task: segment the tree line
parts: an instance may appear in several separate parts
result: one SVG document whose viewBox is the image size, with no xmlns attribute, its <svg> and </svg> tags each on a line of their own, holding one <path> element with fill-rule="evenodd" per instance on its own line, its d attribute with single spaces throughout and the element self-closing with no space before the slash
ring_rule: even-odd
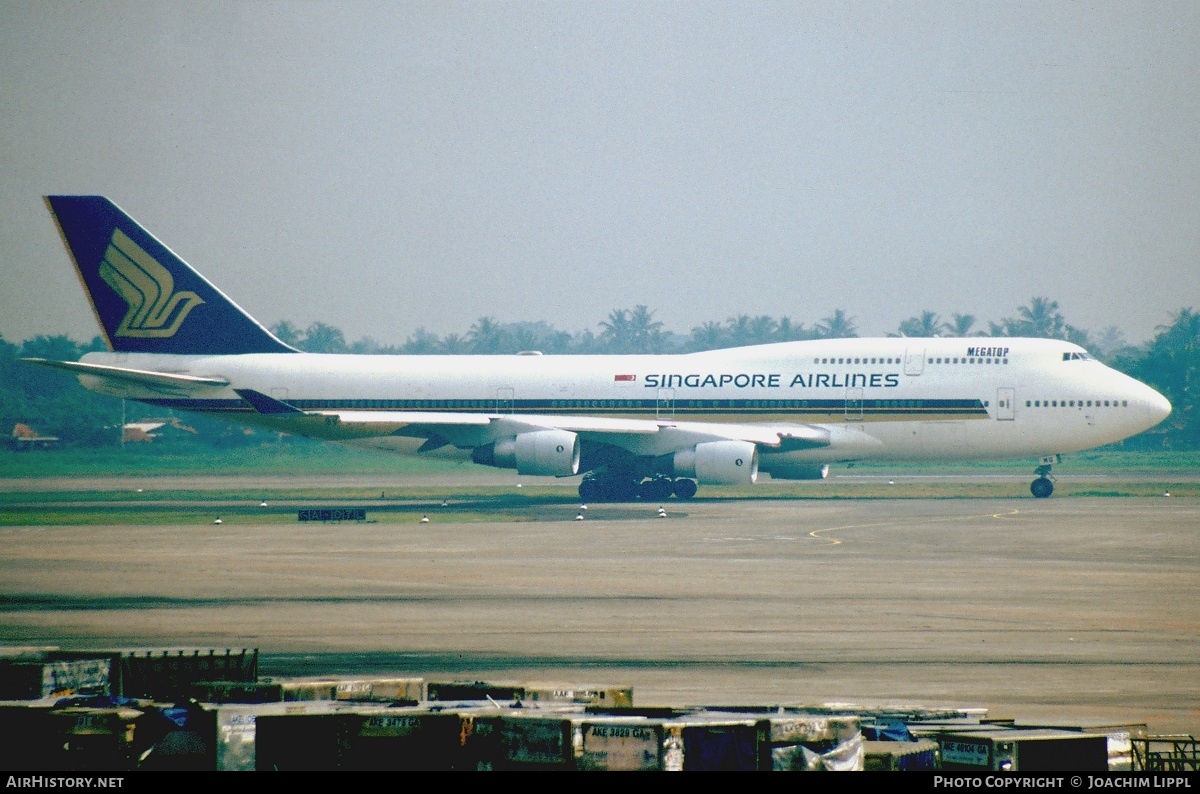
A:
<svg viewBox="0 0 1200 794">
<path fill-rule="evenodd" d="M 784 317 L 740 315 L 696 325 L 687 335 L 669 332 L 646 305 L 614 310 L 593 330 L 566 333 L 544 322 L 501 323 L 493 317 L 481 317 L 464 332 L 439 336 L 421 327 L 399 345 L 384 345 L 368 336 L 349 343 L 340 329 L 319 321 L 302 328 L 285 320 L 270 328 L 284 342 L 305 352 L 378 354 L 507 354 L 535 350 L 550 354 L 680 353 L 786 341 L 858 337 L 856 321 L 841 309 L 811 325 Z M 1197 417 L 1195 392 L 1200 383 L 1200 314 L 1191 308 L 1180 309 L 1145 343 L 1131 346 L 1115 326 L 1093 333 L 1067 323 L 1056 301 L 1036 296 L 1013 316 L 981 324 L 974 315 L 924 311 L 901 322 L 891 337 L 976 336 L 1057 338 L 1079 344 L 1110 365 L 1160 390 L 1171 402 L 1175 410 L 1163 425 L 1124 444 L 1137 447 L 1200 448 L 1200 421 Z M 83 390 L 71 375 L 19 362 L 23 356 L 73 361 L 87 352 L 106 349 L 100 336 L 82 344 L 63 336 L 39 336 L 17 345 L 0 338 L 0 421 L 6 434 L 18 421 L 77 445 L 111 444 L 119 440 L 121 401 Z M 238 431 L 189 417 L 187 422 L 205 426 L 207 438 L 240 439 Z M 164 416 L 161 409 L 129 403 L 126 420 Z"/>
<path fill-rule="evenodd" d="M 721 322 L 712 319 L 690 329 L 688 335 L 667 331 L 648 306 L 640 304 L 632 308 L 614 309 L 595 329 L 568 333 L 541 321 L 503 323 L 491 316 L 481 317 L 464 332 L 439 336 L 421 327 L 402 343 L 385 345 L 368 336 L 349 343 L 340 329 L 319 321 L 302 328 L 286 319 L 269 328 L 283 342 L 306 352 L 339 353 L 432 355 L 437 354 L 509 354 L 533 350 L 549 354 L 642 354 L 681 353 L 778 342 L 858 337 L 857 322 L 841 308 L 810 326 L 787 317 L 739 314 Z M 1058 338 L 1082 345 L 1104 358 L 1127 346 L 1122 333 L 1113 326 L 1094 334 L 1067 323 L 1056 301 L 1036 296 L 1014 316 L 981 325 L 975 315 L 957 313 L 946 316 L 928 310 L 902 321 L 891 337 L 977 336 Z"/>
</svg>

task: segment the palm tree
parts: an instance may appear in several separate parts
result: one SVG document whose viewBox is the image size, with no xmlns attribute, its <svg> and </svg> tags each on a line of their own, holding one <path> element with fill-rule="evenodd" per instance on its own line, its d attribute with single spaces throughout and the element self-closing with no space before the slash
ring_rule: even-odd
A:
<svg viewBox="0 0 1200 794">
<path fill-rule="evenodd" d="M 469 353 L 469 345 L 466 339 L 462 336 L 456 333 L 451 333 L 441 339 L 439 347 L 439 351 L 446 354 L 451 354 L 455 355 Z"/>
<path fill-rule="evenodd" d="M 734 317 L 728 318 L 726 322 L 726 334 L 729 346 L 738 347 L 748 345 L 752 343 L 751 319 L 749 315 L 741 314 Z"/>
<path fill-rule="evenodd" d="M 1043 297 L 1033 297 L 1028 306 L 1023 306 L 1018 309 L 1018 318 L 1003 318 L 999 323 L 989 322 L 990 335 L 996 336 L 1068 339 L 1068 333 L 1064 318 L 1059 309 L 1058 303 Z"/>
<path fill-rule="evenodd" d="M 665 343 L 665 335 L 662 330 L 663 323 L 653 319 L 654 312 L 649 310 L 646 305 L 638 304 L 629 313 L 629 323 L 633 336 L 634 352 L 641 353 L 649 353 L 660 352 Z"/>
<path fill-rule="evenodd" d="M 665 337 L 662 331 L 663 323 L 653 320 L 654 312 L 642 303 L 631 309 L 618 309 L 610 312 L 608 319 L 600 323 L 602 330 L 599 338 L 612 353 L 650 353 L 663 346 Z"/>
<path fill-rule="evenodd" d="M 1130 373 L 1162 392 L 1173 405 L 1173 411 L 1163 430 L 1167 434 L 1164 440 L 1168 445 L 1183 448 L 1195 448 L 1200 445 L 1200 412 L 1197 408 L 1197 393 L 1200 382 L 1200 314 L 1191 308 L 1182 308 L 1174 315 L 1170 324 L 1158 326 L 1158 332 L 1143 356 L 1132 359 Z"/>
<path fill-rule="evenodd" d="M 596 354 L 602 352 L 602 344 L 591 330 L 586 329 L 579 332 L 573 336 L 570 347 L 575 353 L 584 354 Z"/>
<path fill-rule="evenodd" d="M 317 321 L 311 324 L 305 331 L 304 348 L 307 352 L 322 353 L 346 353 L 348 348 L 341 330 L 333 326 Z"/>
<path fill-rule="evenodd" d="M 687 346 L 689 350 L 694 351 L 712 350 L 727 347 L 729 343 L 726 331 L 720 324 L 714 321 L 707 321 L 703 325 L 692 328 Z"/>
<path fill-rule="evenodd" d="M 1097 356 L 1104 359 L 1108 359 L 1118 351 L 1127 346 L 1123 333 L 1115 326 L 1110 325 L 1094 336 L 1091 342 L 1090 349 Z"/>
<path fill-rule="evenodd" d="M 764 344 L 774 341 L 779 327 L 777 322 L 774 318 L 767 315 L 760 315 L 751 319 L 749 326 L 751 344 Z"/>
<path fill-rule="evenodd" d="M 975 326 L 977 318 L 973 315 L 969 314 L 960 314 L 956 313 L 952 315 L 951 322 L 947 324 L 947 328 L 954 337 L 965 337 L 970 335 L 973 327 Z"/>
<path fill-rule="evenodd" d="M 1200 313 L 1189 307 L 1180 309 L 1174 316 L 1170 325 L 1159 325 L 1156 329 L 1166 336 L 1166 341 L 1178 347 L 1188 353 L 1194 353 L 1200 345 Z"/>
<path fill-rule="evenodd" d="M 857 330 L 853 319 L 848 317 L 844 310 L 836 309 L 834 314 L 822 320 L 815 328 L 818 338 L 826 339 L 833 338 L 850 338 L 857 337 Z"/>
<path fill-rule="evenodd" d="M 298 349 L 303 346 L 303 332 L 291 322 L 283 320 L 270 327 L 270 331 L 282 342 L 287 345 Z"/>
<path fill-rule="evenodd" d="M 371 336 L 365 336 L 349 345 L 349 353 L 362 354 L 378 355 L 384 350 L 383 346 Z"/>
<path fill-rule="evenodd" d="M 940 335 L 945 326 L 938 315 L 931 311 L 925 311 L 918 317 L 912 317 L 902 322 L 899 327 L 900 335 L 908 337 L 936 337 Z"/>
<path fill-rule="evenodd" d="M 553 329 L 543 342 L 546 353 L 563 354 L 571 352 L 572 340 L 572 336 L 569 332 Z"/>
<path fill-rule="evenodd" d="M 1073 344 L 1086 348 L 1091 348 L 1091 339 L 1088 331 L 1069 324 L 1065 324 L 1062 331 L 1061 338 Z"/>
<path fill-rule="evenodd" d="M 1028 307 L 1023 306 L 1018 309 L 1020 326 L 1027 335 L 1043 338 L 1065 338 L 1065 322 L 1057 302 L 1044 297 L 1033 297 Z"/>
<path fill-rule="evenodd" d="M 793 324 L 789 317 L 784 316 L 779 319 L 776 327 L 775 338 L 779 341 L 792 341 L 803 340 L 813 338 L 812 332 L 805 328 L 805 323 Z"/>
<path fill-rule="evenodd" d="M 612 352 L 626 352 L 630 346 L 632 337 L 631 326 L 628 309 L 615 309 L 610 312 L 607 320 L 601 321 L 600 326 L 602 330 L 599 336 L 601 343 Z"/>
<path fill-rule="evenodd" d="M 492 316 L 480 317 L 469 329 L 466 337 L 471 347 L 471 352 L 479 354 L 495 354 L 500 352 L 506 343 L 506 331 Z"/>
<path fill-rule="evenodd" d="M 540 336 L 527 324 L 519 324 L 509 330 L 507 337 L 510 352 L 533 351 L 541 349 Z"/>
<path fill-rule="evenodd" d="M 437 336 L 422 326 L 417 329 L 404 343 L 401 348 L 405 354 L 424 355 L 434 354 L 441 351 L 441 342 Z"/>
</svg>

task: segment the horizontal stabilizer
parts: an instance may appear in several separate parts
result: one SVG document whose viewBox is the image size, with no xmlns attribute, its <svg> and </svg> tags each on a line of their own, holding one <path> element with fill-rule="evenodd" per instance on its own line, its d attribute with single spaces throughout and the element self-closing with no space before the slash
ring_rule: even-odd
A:
<svg viewBox="0 0 1200 794">
<path fill-rule="evenodd" d="M 77 375 L 91 376 L 113 381 L 160 387 L 223 387 L 230 384 L 226 379 L 141 370 L 78 362 L 58 361 L 36 358 L 23 358 L 25 362 L 67 371 Z"/>
</svg>

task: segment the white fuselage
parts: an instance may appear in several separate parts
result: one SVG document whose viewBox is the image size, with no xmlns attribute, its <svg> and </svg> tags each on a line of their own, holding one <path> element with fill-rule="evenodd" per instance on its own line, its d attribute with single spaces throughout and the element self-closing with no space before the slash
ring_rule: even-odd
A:
<svg viewBox="0 0 1200 794">
<path fill-rule="evenodd" d="M 1157 424 L 1171 411 L 1168 402 L 1153 389 L 1094 360 L 1076 345 L 1055 340 L 980 338 L 927 339 L 883 338 L 792 342 L 678 355 L 623 355 L 383 356 L 316 354 L 258 354 L 198 356 L 92 353 L 86 363 L 224 379 L 231 385 L 174 391 L 81 376 L 84 385 L 103 393 L 253 423 L 260 419 L 233 389 L 251 389 L 306 412 L 397 415 L 480 414 L 519 421 L 581 416 L 652 420 L 661 425 L 707 423 L 817 426 L 830 432 L 831 444 L 800 449 L 762 448 L 762 469 L 785 462 L 875 459 L 991 459 L 1047 456 L 1116 442 Z M 666 437 L 627 436 L 619 444 L 635 454 L 662 455 L 675 443 Z M 361 444 L 414 453 L 424 440 L 399 434 L 361 438 Z M 450 452 L 493 440 L 487 428 L 457 429 Z"/>
</svg>

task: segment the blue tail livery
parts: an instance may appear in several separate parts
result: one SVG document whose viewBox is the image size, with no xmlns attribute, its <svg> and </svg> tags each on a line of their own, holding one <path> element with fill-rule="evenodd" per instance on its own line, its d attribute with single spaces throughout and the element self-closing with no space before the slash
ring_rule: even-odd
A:
<svg viewBox="0 0 1200 794">
<path fill-rule="evenodd" d="M 79 272 L 110 349 L 121 353 L 226 354 L 294 352 L 107 198 L 100 196 L 50 196 L 45 197 Z"/>
</svg>

